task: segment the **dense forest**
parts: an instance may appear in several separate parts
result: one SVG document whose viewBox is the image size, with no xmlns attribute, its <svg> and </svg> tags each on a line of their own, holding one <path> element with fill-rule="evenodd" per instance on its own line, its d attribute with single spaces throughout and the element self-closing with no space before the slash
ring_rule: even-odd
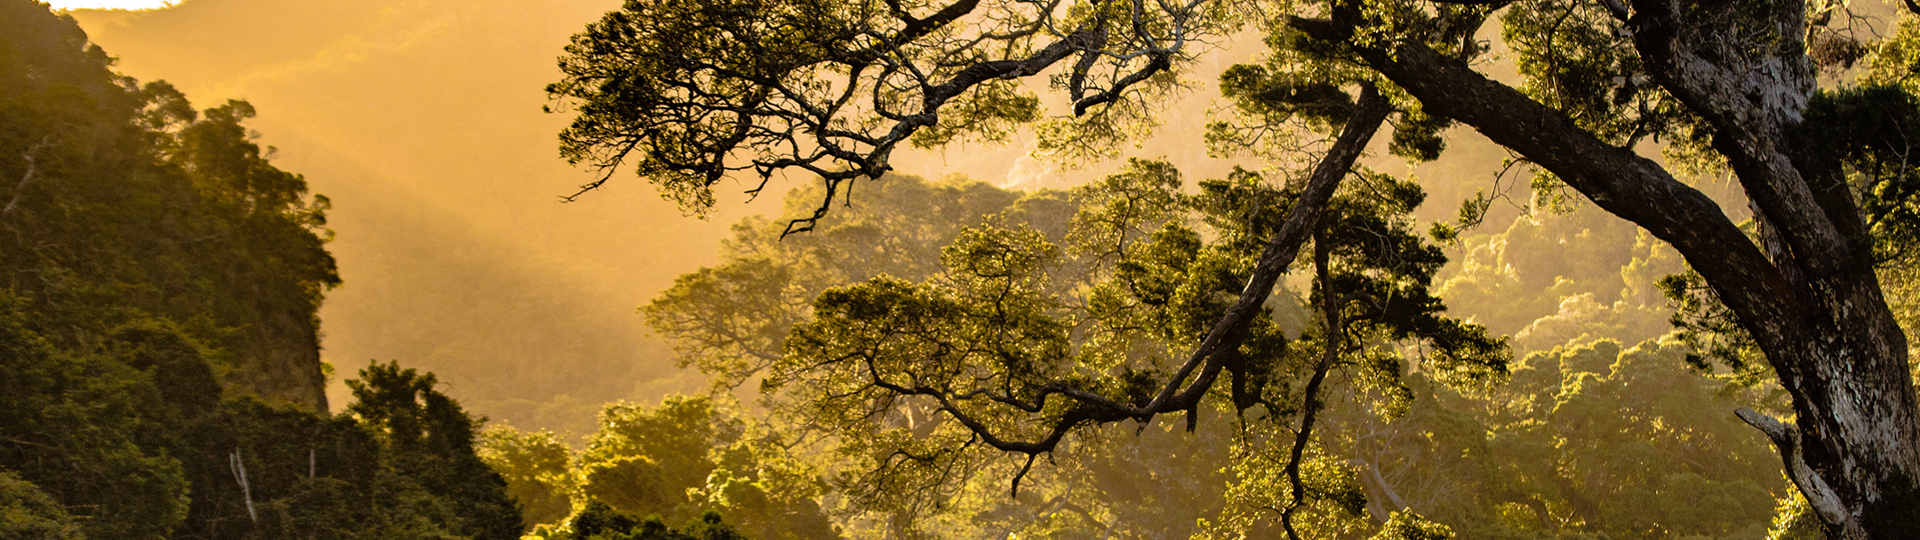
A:
<svg viewBox="0 0 1920 540">
<path fill-rule="evenodd" d="M 547 111 L 570 121 L 560 132 L 560 158 L 595 175 L 563 199 L 586 202 L 635 176 L 687 213 L 732 222 L 713 263 L 676 277 L 637 314 L 706 390 L 567 407 L 571 421 L 491 422 L 462 408 L 464 386 L 384 360 L 346 376 L 321 359 L 321 302 L 343 279 L 328 245 L 330 200 L 271 163 L 246 100 L 196 110 L 175 86 L 123 76 L 71 17 L 31 0 L 0 0 L 0 265 L 0 501 L 0 538 L 1057 539 L 1909 539 L 1920 525 L 1920 424 L 1914 402 L 1917 182 L 1908 132 L 1920 126 L 1920 6 L 1803 2 L 1296 0 L 1149 2 L 1005 0 L 629 0 L 577 31 L 560 55 Z M 929 180 L 894 157 L 926 149 L 991 147 L 1015 139 L 1077 181 L 1011 187 L 953 174 Z M 623 351 L 596 360 L 486 357 L 475 396 L 619 387 Z M 1133 143 L 1176 131 L 1240 166 L 1197 173 Z M 1164 112 L 1192 94 L 1202 78 L 1222 105 L 1196 125 L 1170 125 Z M 1208 52 L 1251 39 L 1266 52 L 1217 71 L 1196 70 Z M 781 205 L 776 214 L 732 219 L 729 185 Z M 382 18 L 427 9 L 342 3 L 326 16 Z M 327 382 L 343 378 L 352 402 L 328 404 Z M 623 337 L 565 353 L 632 347 Z M 235 58 L 267 63 L 280 43 Z"/>
<path fill-rule="evenodd" d="M 637 515 L 692 517 L 717 510 L 749 538 L 896 537 L 965 538 L 1237 538 L 1281 535 L 1269 509 L 1285 506 L 1291 434 L 1274 425 L 1299 414 L 1273 395 L 1254 413 L 1234 410 L 1231 388 L 1197 406 L 1191 432 L 1185 417 L 1098 427 L 1030 466 L 983 446 L 931 408 L 898 403 L 876 422 L 832 378 L 809 380 L 801 367 L 893 349 L 935 358 L 951 350 L 953 369 L 992 365 L 999 350 L 968 350 L 988 333 L 1053 330 L 1020 341 L 1071 347 L 1081 362 L 1165 361 L 1180 333 L 1205 327 L 1223 297 L 1210 291 L 1244 279 L 1249 237 L 1238 201 L 1286 202 L 1286 193 L 1261 194 L 1257 175 L 1200 181 L 1194 193 L 1182 195 L 1180 173 L 1161 163 L 1136 161 L 1127 171 L 1072 191 L 1015 192 L 976 182 L 891 176 L 866 188 L 857 204 L 826 217 L 815 232 L 780 238 L 786 223 L 757 218 L 740 222 L 722 264 L 689 274 L 645 309 L 650 324 L 680 343 L 684 361 L 713 375 L 716 396 L 671 398 L 657 406 L 610 406 L 580 452 L 558 434 L 494 427 L 483 433 L 483 452 L 550 539 L 581 500 Z M 1517 219 L 1507 230 L 1463 239 L 1479 261 L 1438 272 L 1445 255 L 1409 231 L 1404 209 L 1421 198 L 1417 186 L 1376 176 L 1377 184 L 1337 196 L 1352 236 L 1341 261 L 1358 266 L 1369 256 L 1412 263 L 1405 279 L 1466 305 L 1534 298 L 1487 323 L 1511 341 L 1429 309 L 1403 316 L 1466 334 L 1446 359 L 1383 339 L 1338 364 L 1345 372 L 1328 380 L 1312 446 L 1299 458 L 1317 537 L 1371 537 L 1402 509 L 1448 527 L 1457 538 L 1765 538 L 1784 508 L 1782 527 L 1794 527 L 1795 503 L 1763 436 L 1732 416 L 1736 405 L 1780 407 L 1777 396 L 1693 369 L 1688 346 L 1667 338 L 1666 299 L 1648 279 L 1681 268 L 1674 255 L 1589 209 Z M 1270 306 L 1268 346 L 1298 355 L 1317 338 L 1309 281 L 1287 283 Z M 1356 239 L 1399 235 L 1394 254 L 1366 253 Z M 963 317 L 1017 305 L 1024 320 L 971 322 Z M 1591 258 L 1524 257 L 1568 241 Z M 1430 307 L 1421 290 L 1401 289 L 1378 300 Z M 808 211 L 819 193 L 803 189 L 788 196 L 790 209 Z M 758 389 L 769 398 L 755 405 L 734 402 L 739 389 Z M 957 452 L 939 462 L 917 465 L 905 456 Z M 1386 335 L 1396 321 L 1349 322 Z M 801 523 L 838 523 L 838 530 L 804 528 Z"/>
<path fill-rule="evenodd" d="M 303 177 L 273 167 L 244 124 L 256 111 L 240 100 L 199 111 L 166 82 L 141 83 L 113 73 L 107 53 L 89 43 L 74 21 L 30 0 L 0 1 L 0 169 L 7 180 L 0 212 L 0 265 L 6 273 L 0 295 L 0 518 L 0 537 L 45 539 L 232 538 L 515 538 L 523 522 L 502 481 L 474 453 L 476 421 L 436 388 L 435 377 L 389 363 L 371 364 L 350 383 L 354 399 L 341 414 L 329 414 L 323 386 L 332 369 L 319 361 L 317 308 L 326 290 L 340 283 L 325 245 L 327 199 L 309 194 Z"/>
</svg>

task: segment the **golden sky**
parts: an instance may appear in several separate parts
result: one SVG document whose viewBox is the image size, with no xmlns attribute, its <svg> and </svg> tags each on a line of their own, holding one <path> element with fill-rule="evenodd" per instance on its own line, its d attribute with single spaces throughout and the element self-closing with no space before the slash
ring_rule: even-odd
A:
<svg viewBox="0 0 1920 540">
<path fill-rule="evenodd" d="M 57 9 L 94 9 L 98 8 L 113 9 L 150 9 L 168 6 L 177 2 L 170 0 L 46 0 L 48 4 Z"/>
</svg>

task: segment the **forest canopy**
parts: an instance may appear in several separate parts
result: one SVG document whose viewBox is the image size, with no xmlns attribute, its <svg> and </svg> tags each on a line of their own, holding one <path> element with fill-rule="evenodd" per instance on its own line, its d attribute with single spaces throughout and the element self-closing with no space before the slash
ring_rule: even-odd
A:
<svg viewBox="0 0 1920 540">
<path fill-rule="evenodd" d="M 1266 489 L 1254 489 L 1288 536 L 1360 533 L 1329 523 L 1377 499 L 1326 488 L 1366 468 L 1314 458 L 1329 373 L 1388 419 L 1404 412 L 1417 375 L 1460 393 L 1486 393 L 1510 374 L 1505 345 L 1479 325 L 1448 317 L 1429 289 L 1445 257 L 1425 241 L 1450 242 L 1483 219 L 1490 198 L 1468 200 L 1458 221 L 1415 230 L 1403 216 L 1423 200 L 1418 184 L 1355 165 L 1375 134 L 1391 127 L 1388 152 L 1418 163 L 1444 154 L 1448 126 L 1465 125 L 1507 150 L 1541 196 L 1576 194 L 1674 249 L 1687 268 L 1658 281 L 1673 305 L 1683 365 L 1733 381 L 1727 392 L 1774 397 L 1739 408 L 1738 417 L 1772 443 L 1799 502 L 1783 503 L 1836 539 L 1910 536 L 1920 458 L 1910 347 L 1883 280 L 1899 288 L 1908 208 L 1906 143 L 1910 23 L 1883 37 L 1843 2 L 1438 1 L 1398 0 L 1123 2 L 699 2 L 632 0 L 577 35 L 560 62 L 565 77 L 547 90 L 575 119 L 561 135 L 562 156 L 601 172 L 596 188 L 625 166 L 695 212 L 710 207 L 718 180 L 747 174 L 750 194 L 787 170 L 817 178 L 814 204 L 781 227 L 780 236 L 819 229 L 852 184 L 883 184 L 900 143 L 936 146 L 968 136 L 991 141 L 1029 125 L 1044 151 L 1070 161 L 1091 158 L 1155 125 L 1153 106 L 1203 46 L 1254 24 L 1267 34 L 1268 55 L 1220 75 L 1232 114 L 1207 126 L 1210 144 L 1262 157 L 1269 172 L 1236 174 L 1186 193 L 1178 176 L 1145 161 L 1067 198 L 1081 205 L 1058 235 L 1008 219 L 961 228 L 922 277 L 879 275 L 844 286 L 795 290 L 794 271 L 753 258 L 688 276 L 648 313 L 725 385 L 758 377 L 772 407 L 870 459 L 860 489 L 937 503 L 989 459 L 1011 459 L 1014 497 L 1041 455 L 1056 461 L 1063 442 L 1124 420 L 1146 425 L 1180 414 L 1193 432 L 1209 399 L 1225 405 L 1247 441 L 1267 440 Z M 1303 328 L 1281 332 L 1269 302 L 1296 264 L 1302 271 Z M 811 313 L 744 319 L 709 294 L 723 287 L 767 309 L 811 303 Z M 1725 173 L 1740 190 L 1721 201 L 1687 184 L 1669 163 Z M 1371 513 L 1383 538 L 1445 535 L 1418 515 Z M 1484 76 L 1496 47 L 1519 69 L 1515 84 Z M 1035 90 L 1065 94 L 1068 110 L 1045 114 Z M 1550 528 L 1551 504 L 1519 497 Z M 1569 500 L 1589 520 L 1606 502 Z M 1741 204 L 1750 211 L 1744 224 L 1721 209 Z"/>
<path fill-rule="evenodd" d="M 1904 538 L 1920 536 L 1920 429 L 1914 408 L 1916 203 L 1909 131 L 1920 128 L 1920 5 L 1768 1 L 1670 3 L 1647 0 L 627 0 L 578 31 L 560 54 L 548 110 L 564 114 L 560 157 L 592 175 L 569 202 L 636 175 L 691 215 L 712 216 L 729 185 L 780 203 L 779 214 L 740 220 L 711 260 L 632 250 L 682 275 L 638 311 L 704 393 L 653 398 L 650 387 L 566 359 L 586 353 L 603 367 L 651 354 L 589 339 L 597 324 L 541 336 L 552 352 L 458 337 L 492 325 L 439 320 L 407 331 L 467 326 L 429 356 L 444 377 L 381 360 L 338 371 L 320 358 L 320 302 L 342 283 L 326 198 L 283 164 L 297 163 L 333 194 L 356 157 L 310 169 L 332 143 L 277 117 L 287 93 L 196 106 L 175 86 L 125 77 L 68 15 L 30 0 L 0 0 L 0 414 L 0 538 L 936 539 L 943 538 L 1699 539 Z M 462 404 L 540 370 L 557 374 L 515 391 L 540 395 L 576 382 L 633 390 L 633 400 L 604 403 L 589 433 L 556 432 L 481 418 Z M 445 6 L 337 0 L 284 11 L 377 17 L 396 40 L 326 51 L 396 49 L 418 64 L 457 46 L 413 47 L 477 10 L 394 26 Z M 1009 142 L 1028 145 L 1038 163 L 1083 171 L 1021 190 L 905 164 Z M 556 313 L 524 300 L 551 289 L 497 290 L 449 269 L 435 285 L 518 304 L 522 321 Z M 506 80 L 504 61 L 441 64 L 439 72 Z M 556 392 L 540 416 L 549 419 L 593 406 Z M 266 126 L 301 155 L 282 162 L 251 126 Z M 500 0 L 488 25 L 545 26 L 499 14 L 533 5 Z M 1144 145 L 1157 131 L 1191 138 L 1192 152 Z M 550 318 L 548 329 L 600 317 L 583 311 Z M 409 132 L 423 146 L 470 142 Z"/>
<path fill-rule="evenodd" d="M 330 413 L 323 389 L 332 367 L 320 362 L 317 309 L 325 291 L 341 283 L 326 245 L 327 198 L 309 193 L 303 176 L 275 168 L 244 123 L 256 113 L 244 100 L 198 110 L 167 82 L 140 82 L 114 73 L 107 53 L 90 43 L 72 19 L 32 0 L 0 0 L 0 190 L 0 414 L 0 537 L 41 539 L 254 538 L 516 538 L 523 521 L 502 480 L 474 452 L 474 432 L 479 422 L 438 389 L 435 377 L 389 363 L 371 363 L 349 382 L 353 399 L 340 415 Z"/>
</svg>

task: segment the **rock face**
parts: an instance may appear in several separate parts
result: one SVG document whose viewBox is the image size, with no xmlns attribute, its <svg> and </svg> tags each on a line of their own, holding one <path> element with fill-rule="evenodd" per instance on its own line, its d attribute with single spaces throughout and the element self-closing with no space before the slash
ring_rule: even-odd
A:
<svg viewBox="0 0 1920 540">
<path fill-rule="evenodd" d="M 237 363 L 241 369 L 228 379 L 230 388 L 268 400 L 294 403 L 322 412 L 329 410 L 326 392 L 326 377 L 322 370 L 318 322 L 312 310 L 302 313 L 284 312 L 260 314 L 259 322 L 248 332 L 251 343 L 244 356 Z"/>
</svg>

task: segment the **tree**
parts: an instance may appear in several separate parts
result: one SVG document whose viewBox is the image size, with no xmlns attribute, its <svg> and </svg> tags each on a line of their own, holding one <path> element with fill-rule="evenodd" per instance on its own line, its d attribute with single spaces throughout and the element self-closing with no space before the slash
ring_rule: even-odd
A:
<svg viewBox="0 0 1920 540">
<path fill-rule="evenodd" d="M 1664 537 L 1673 532 L 1748 539 L 1767 529 L 1770 494 L 1789 490 L 1763 437 L 1727 411 L 1738 404 L 1783 411 L 1776 387 L 1753 392 L 1689 374 L 1681 345 L 1664 342 L 1628 347 L 1591 341 L 1593 334 L 1637 341 L 1660 332 L 1620 331 L 1609 318 L 1588 319 L 1582 310 L 1553 312 L 1561 294 L 1661 303 L 1651 277 L 1680 268 L 1669 251 L 1651 251 L 1650 236 L 1623 234 L 1589 206 L 1573 215 L 1520 217 L 1504 232 L 1471 239 L 1479 266 L 1464 267 L 1453 279 L 1500 280 L 1485 265 L 1520 271 L 1514 284 L 1443 294 L 1450 308 L 1463 298 L 1503 305 L 1525 318 L 1493 317 L 1509 332 L 1532 325 L 1532 339 L 1555 339 L 1514 369 L 1513 380 L 1490 391 L 1458 391 L 1419 372 L 1405 375 L 1403 403 L 1337 383 L 1354 372 L 1344 366 L 1331 377 L 1301 473 L 1311 500 L 1365 496 L 1357 515 L 1331 505 L 1300 512 L 1302 525 L 1323 532 L 1330 526 L 1366 531 L 1401 508 L 1450 527 L 1462 538 Z M 821 503 L 850 536 L 919 533 L 943 538 L 1071 536 L 1078 533 L 1113 538 L 1234 538 L 1281 534 L 1270 509 L 1287 502 L 1291 426 L 1272 426 L 1250 409 L 1251 424 L 1235 421 L 1223 384 L 1199 410 L 1203 419 L 1188 433 L 1183 415 L 1077 429 L 1022 477 L 1018 496 L 1009 498 L 1006 480 L 1019 473 L 1025 458 L 974 449 L 933 487 L 899 475 L 876 474 L 870 460 L 890 450 L 879 444 L 800 446 L 793 457 L 809 461 L 830 480 Z M 647 311 L 698 324 L 660 329 L 668 337 L 705 346 L 685 359 L 720 379 L 731 373 L 727 350 L 764 346 L 756 334 L 787 335 L 789 321 L 813 321 L 805 302 L 827 288 L 870 280 L 876 260 L 857 254 L 884 248 L 888 262 L 922 261 L 959 237 L 905 235 L 877 243 L 871 235 L 884 223 L 919 232 L 922 225 L 1031 227 L 1063 252 L 1045 278 L 1070 306 L 1075 288 L 1101 282 L 1079 253 L 1112 253 L 1120 235 L 1087 233 L 1127 228 L 1129 252 L 1150 244 L 1151 221 L 1192 213 L 1165 184 L 1177 176 L 1171 168 L 1151 163 L 1072 192 L 1038 191 L 954 224 L 922 210 L 947 208 L 995 189 L 956 181 L 928 182 L 900 175 L 868 187 L 858 205 L 825 216 L 816 231 L 780 239 L 781 227 L 756 217 L 742 221 L 729 245 L 717 265 L 682 276 L 685 284 L 749 264 L 768 271 L 732 274 L 728 295 L 698 294 L 708 285 L 663 294 Z M 1270 299 L 1273 321 L 1290 337 L 1314 325 L 1297 286 Z M 1147 292 L 1185 289 L 1166 263 L 1176 257 L 1141 258 L 1127 274 Z M 937 410 L 909 406 L 876 422 L 922 434 L 943 424 Z M 1213 201 L 1260 200 L 1259 183 L 1243 176 L 1240 182 L 1204 181 Z M 819 433 L 804 417 L 777 413 L 766 426 L 800 440 Z M 941 274 L 915 266 L 887 271 L 909 282 L 937 288 Z M 1184 222 L 1207 238 L 1232 236 L 1231 245 L 1254 238 L 1187 217 Z M 770 396 L 777 405 L 811 393 L 804 381 Z M 810 207 L 818 192 L 804 188 L 789 194 L 789 208 Z M 1664 325 L 1667 313 L 1636 313 L 1637 324 Z M 1578 249 L 1587 257 L 1555 258 L 1553 249 Z M 1172 329 L 1143 314 L 1134 326 Z M 1302 374 L 1275 377 L 1300 387 Z M 789 352 L 773 340 L 775 361 Z M 1477 321 L 1505 312 L 1481 309 Z M 729 523 L 749 519 L 728 509 Z"/>
<path fill-rule="evenodd" d="M 603 503 L 592 501 L 570 523 L 573 532 L 569 538 L 577 540 L 742 540 L 746 538 L 723 523 L 719 514 L 708 512 L 688 527 L 677 530 L 669 527 L 656 516 L 651 516 L 644 520 L 638 520 L 622 513 Z"/>
<path fill-rule="evenodd" d="M 1874 270 L 1873 237 L 1836 161 L 1795 150 L 1806 131 L 1816 90 L 1815 69 L 1806 45 L 1808 6 L 1797 2 L 1686 5 L 1638 2 L 1591 5 L 1523 4 L 1508 24 L 1524 28 L 1524 13 L 1551 10 L 1585 13 L 1590 35 L 1608 31 L 1619 38 L 1589 41 L 1579 52 L 1619 54 L 1606 68 L 1651 77 L 1647 87 L 1631 86 L 1616 103 L 1555 103 L 1488 79 L 1414 35 L 1372 44 L 1353 37 L 1398 21 L 1366 14 L 1357 6 L 1334 6 L 1324 19 L 1293 18 L 1287 24 L 1311 39 L 1338 44 L 1351 43 L 1354 57 L 1419 98 L 1427 110 L 1464 123 L 1526 157 L 1608 211 L 1637 224 L 1674 246 L 1735 316 L 1740 329 L 1752 337 L 1793 399 L 1794 426 L 1745 409 L 1740 415 L 1769 436 L 1779 448 L 1788 473 L 1833 537 L 1846 538 L 1900 537 L 1915 521 L 1906 516 L 1916 505 L 1913 480 L 1920 471 L 1920 438 L 1904 336 L 1887 307 Z M 1760 228 L 1759 241 L 1750 240 L 1707 196 L 1685 185 L 1654 160 L 1635 154 L 1630 148 L 1645 132 L 1677 131 L 1662 122 L 1691 120 L 1741 182 Z M 1544 86 L 1594 77 L 1593 69 L 1538 76 Z M 1623 110 L 1640 97 L 1638 112 Z M 1542 49 L 1540 61 L 1558 60 Z"/>
<path fill-rule="evenodd" d="M 509 426 L 494 426 L 485 431 L 481 453 L 495 468 L 506 472 L 509 492 L 529 507 L 530 534 L 548 537 L 569 534 L 581 538 L 627 531 L 642 524 L 629 516 L 648 516 L 653 523 L 709 523 L 691 528 L 696 536 L 709 529 L 761 540 L 841 538 L 841 534 L 817 500 L 825 487 L 814 464 L 798 459 L 781 434 L 739 416 L 730 405 L 709 396 L 668 396 L 660 405 L 652 407 L 623 403 L 608 404 L 602 411 L 599 430 L 591 435 L 583 452 L 574 453 L 548 433 L 522 433 Z M 726 515 L 730 525 L 718 526 L 719 515 Z"/>
<path fill-rule="evenodd" d="M 724 246 L 728 262 L 683 276 L 644 309 L 650 327 L 664 335 L 674 336 L 681 366 L 694 365 L 714 377 L 715 385 L 731 388 L 757 376 L 781 355 L 782 344 L 791 327 L 805 318 L 810 300 L 825 288 L 884 275 L 918 280 L 940 269 L 939 248 L 949 243 L 970 220 L 1015 206 L 1018 194 L 977 182 L 928 183 L 915 178 L 891 177 L 864 190 L 862 203 L 816 223 L 811 235 L 786 236 L 782 225 L 754 218 L 734 225 L 735 237 Z M 808 211 L 820 194 L 816 188 L 786 199 L 789 211 Z"/>
<path fill-rule="evenodd" d="M 451 534 L 478 539 L 516 539 L 523 529 L 519 507 L 507 496 L 505 480 L 474 453 L 475 427 L 479 422 L 465 413 L 452 399 L 436 390 L 437 378 L 389 363 L 374 363 L 360 372 L 361 379 L 347 381 L 356 401 L 346 408 L 383 446 L 381 472 L 386 482 L 379 502 L 408 510 L 395 518 L 418 513 Z M 395 533 L 419 526 L 404 519 L 394 519 Z"/>
<path fill-rule="evenodd" d="M 891 169 L 887 157 L 901 144 L 937 144 L 965 135 L 1003 138 L 1015 124 L 1036 120 L 1039 100 L 1011 82 L 1072 61 L 1070 72 L 1058 80 L 1084 117 L 1077 123 L 1055 125 L 1050 146 L 1085 153 L 1121 135 L 1145 114 L 1144 99 L 1171 86 L 1170 67 L 1191 55 L 1196 40 L 1238 24 L 1211 1 L 1075 4 L 1066 10 L 1057 0 L 963 1 L 933 9 L 920 2 L 714 1 L 631 1 L 577 35 L 560 62 L 565 78 L 547 89 L 581 112 L 561 136 L 563 155 L 572 163 L 590 165 L 609 175 L 628 162 L 669 196 L 696 211 L 713 205 L 712 185 L 733 172 L 753 172 L 764 181 L 780 170 L 797 169 L 820 176 L 824 190 L 813 215 L 790 222 L 785 232 L 807 231 L 851 179 L 879 177 Z"/>
<path fill-rule="evenodd" d="M 984 216 L 994 216 L 1000 226 L 1020 226 L 1042 233 L 1050 242 L 1065 243 L 1078 202 L 1073 194 L 1052 190 L 1023 194 L 964 179 L 932 181 L 897 175 L 864 188 L 858 204 L 823 217 L 811 233 L 782 237 L 782 225 L 751 217 L 737 225 L 720 264 L 685 275 L 644 310 L 657 330 L 677 341 L 685 361 L 708 373 L 722 389 L 765 376 L 765 369 L 786 356 L 785 339 L 795 324 L 813 319 L 811 301 L 828 288 L 856 284 L 883 275 L 919 283 L 942 273 L 941 251 Z M 1226 462 L 1233 434 L 1221 423 L 1204 423 L 1195 441 L 1173 422 L 1161 422 L 1142 436 L 1123 426 L 1104 427 L 1069 454 L 1050 456 L 1050 465 L 1028 473 L 1019 497 L 1009 500 L 1002 479 L 1015 473 L 1015 465 L 1002 460 L 973 461 L 987 469 L 957 475 L 978 480 L 937 488 L 945 497 L 894 497 L 874 486 L 862 464 L 867 456 L 808 444 L 796 447 L 794 458 L 818 460 L 815 466 L 830 480 L 825 503 L 852 537 L 869 528 L 896 532 L 917 527 L 954 538 L 1039 534 L 1075 530 L 1132 538 L 1184 537 L 1195 531 L 1193 517 L 1216 513 L 1223 497 L 1215 486 L 1224 480 L 1217 464 Z M 796 442 L 818 439 L 819 432 L 789 416 L 775 416 L 765 426 Z M 1127 200 L 1153 198 L 1162 208 L 1174 201 L 1156 189 L 1136 189 L 1110 202 L 1123 207 Z M 788 209 L 809 209 L 819 200 L 817 186 L 787 194 Z M 1157 174 L 1118 176 L 1143 188 L 1168 179 L 1173 169 L 1155 163 Z M 1084 269 L 1069 261 L 1057 274 L 1056 288 L 1080 280 Z M 727 510 L 729 520 L 750 527 L 752 516 Z"/>
<path fill-rule="evenodd" d="M 959 2 L 937 7 L 893 1 L 824 6 L 803 2 L 740 2 L 713 6 L 634 0 L 578 36 L 561 64 L 568 77 L 549 91 L 579 106 L 580 114 L 562 138 L 565 155 L 609 170 L 632 157 L 636 170 L 696 209 L 712 201 L 706 190 L 730 171 L 751 170 L 765 177 L 793 167 L 820 174 L 830 203 L 842 181 L 879 177 L 894 146 L 917 135 L 932 144 L 969 131 L 991 135 L 1036 115 L 1031 100 L 998 81 L 1035 75 L 1059 64 L 1050 80 L 1074 102 L 1074 120 L 1058 120 L 1041 128 L 1054 149 L 1118 135 L 1151 82 L 1188 54 L 1181 47 L 1235 26 L 1255 4 L 1274 13 L 1269 41 L 1284 69 L 1239 73 L 1269 84 L 1226 84 L 1278 112 L 1341 128 L 1238 297 L 1178 369 L 1156 378 L 1151 398 L 1130 405 L 1060 380 L 1036 398 L 1058 396 L 1094 418 L 1147 419 L 1196 404 L 1246 338 L 1256 310 L 1326 211 L 1336 187 L 1385 115 L 1397 111 L 1396 150 L 1421 157 L 1440 151 L 1431 134 L 1453 121 L 1472 127 L 1543 171 L 1542 186 L 1564 185 L 1675 247 L 1734 325 L 1723 329 L 1750 339 L 1792 401 L 1792 424 L 1746 409 L 1739 414 L 1776 444 L 1786 470 L 1830 535 L 1841 539 L 1909 537 L 1920 467 L 1920 434 L 1904 335 L 1888 308 L 1875 270 L 1877 248 L 1902 230 L 1879 226 L 1881 216 L 1897 216 L 1900 174 L 1855 180 L 1874 145 L 1834 148 L 1810 141 L 1859 121 L 1831 115 L 1819 104 L 1845 95 L 1819 92 L 1813 41 L 1838 39 L 1828 29 L 1836 5 L 1784 1 L 1700 3 L 1538 0 L 1521 2 L 1354 0 L 1303 2 Z M 1669 139 L 1737 176 L 1758 227 L 1751 238 L 1711 199 L 1633 148 L 1648 137 Z M 1475 32 L 1499 11 L 1526 82 L 1518 87 L 1492 81 L 1470 63 L 1484 49 Z M 994 444 L 1011 452 L 1045 451 L 1056 437 Z M 786 229 L 803 231 L 829 207 L 824 204 Z M 1106 78 L 1090 77 L 1088 67 L 1104 61 L 1116 69 Z M 991 440 L 987 426 L 968 426 Z"/>
<path fill-rule="evenodd" d="M 503 424 L 489 426 L 480 433 L 478 454 L 492 470 L 497 471 L 507 483 L 507 492 L 521 508 L 525 524 L 529 530 L 538 524 L 558 522 L 572 512 L 570 495 L 574 488 L 570 472 L 571 450 L 551 431 L 525 433 Z"/>
<path fill-rule="evenodd" d="M 615 403 L 602 410 L 601 429 L 592 436 L 576 467 L 583 497 L 618 511 L 660 517 L 672 522 L 699 522 L 703 515 L 725 514 L 742 535 L 758 539 L 829 539 L 841 536 L 816 501 L 822 486 L 818 474 L 808 464 L 794 460 L 779 435 L 750 424 L 713 397 L 668 397 L 657 408 Z"/>
</svg>

